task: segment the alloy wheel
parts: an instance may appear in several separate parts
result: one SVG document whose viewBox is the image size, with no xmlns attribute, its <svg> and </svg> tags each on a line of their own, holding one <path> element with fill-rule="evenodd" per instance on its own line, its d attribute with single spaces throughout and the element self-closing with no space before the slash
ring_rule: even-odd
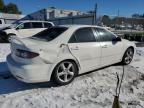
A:
<svg viewBox="0 0 144 108">
<path fill-rule="evenodd" d="M 66 61 L 67 62 L 63 62 L 58 66 L 57 70 L 56 74 L 57 72 L 57 76 L 58 80 L 59 80 L 64 83 L 66 83 L 72 80 L 75 74 L 75 68 L 73 64 L 73 63 Z"/>
<path fill-rule="evenodd" d="M 132 49 L 128 49 L 125 54 L 125 56 L 124 60 L 126 64 L 132 63 L 131 62 L 133 58 L 133 50 Z"/>
</svg>

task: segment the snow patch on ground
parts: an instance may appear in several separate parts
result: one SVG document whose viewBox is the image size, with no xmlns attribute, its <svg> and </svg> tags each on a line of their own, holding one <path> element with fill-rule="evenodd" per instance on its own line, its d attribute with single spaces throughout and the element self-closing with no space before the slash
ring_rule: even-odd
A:
<svg viewBox="0 0 144 108">
<path fill-rule="evenodd" d="M 0 44 L 0 62 L 5 62 L 6 61 L 6 57 L 10 52 L 10 44 Z"/>
<path fill-rule="evenodd" d="M 136 49 L 136 54 L 134 58 L 134 60 L 130 65 L 137 69 L 139 71 L 143 73 L 144 73 L 144 47 L 139 47 L 137 48 Z"/>
<path fill-rule="evenodd" d="M 68 85 L 60 87 L 56 87 L 53 83 L 50 82 L 37 84 L 26 84 L 16 80 L 15 78 L 11 77 L 7 79 L 1 79 L 0 82 L 0 108 L 111 108 L 112 106 L 113 101 L 115 93 L 116 82 L 117 82 L 116 76 L 116 72 L 121 75 L 123 67 L 118 64 L 113 66 L 107 67 L 103 69 L 97 70 L 88 74 L 82 75 L 81 75 L 75 79 L 75 81 Z M 129 66 L 125 66 L 125 74 L 120 97 L 120 103 L 122 107 L 123 108 L 144 108 L 144 64 L 143 66 L 144 60 L 144 48 L 137 48 L 137 53 L 134 58 L 133 62 Z M 5 51 L 8 55 L 8 49 L 4 49 L 0 50 L 1 51 L 5 50 L 4 51 L 2 55 L 5 57 L 4 53 Z M 4 62 L 4 58 L 2 58 Z"/>
<path fill-rule="evenodd" d="M 6 63 L 6 57 L 10 52 L 10 44 L 7 44 L 3 43 L 5 44 L 0 44 L 0 75 L 5 73 L 2 72 L 8 72 L 9 71 Z"/>
</svg>

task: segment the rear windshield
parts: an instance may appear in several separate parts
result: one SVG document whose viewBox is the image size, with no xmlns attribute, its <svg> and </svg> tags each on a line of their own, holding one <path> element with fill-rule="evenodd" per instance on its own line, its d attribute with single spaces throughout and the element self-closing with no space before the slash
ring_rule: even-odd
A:
<svg viewBox="0 0 144 108">
<path fill-rule="evenodd" d="M 50 41 L 54 39 L 67 30 L 69 28 L 63 27 L 53 27 L 48 29 L 47 29 L 31 37 L 32 39 L 36 39 L 46 41 Z"/>
</svg>

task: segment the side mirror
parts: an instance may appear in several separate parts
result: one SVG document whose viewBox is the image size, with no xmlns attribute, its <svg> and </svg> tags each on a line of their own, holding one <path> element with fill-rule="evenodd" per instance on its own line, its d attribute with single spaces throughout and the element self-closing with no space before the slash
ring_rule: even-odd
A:
<svg viewBox="0 0 144 108">
<path fill-rule="evenodd" d="M 120 37 L 115 37 L 117 38 L 113 39 L 113 41 L 117 42 L 122 40 L 121 39 Z"/>
<path fill-rule="evenodd" d="M 24 24 L 22 24 L 18 26 L 17 25 L 16 30 L 23 29 L 24 29 Z"/>
</svg>

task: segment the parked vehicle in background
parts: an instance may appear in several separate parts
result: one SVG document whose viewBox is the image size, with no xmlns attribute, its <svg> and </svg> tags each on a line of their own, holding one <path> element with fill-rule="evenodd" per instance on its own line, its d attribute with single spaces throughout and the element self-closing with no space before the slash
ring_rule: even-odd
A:
<svg viewBox="0 0 144 108">
<path fill-rule="evenodd" d="M 134 52 L 135 44 L 129 41 L 120 38 L 111 32 L 102 27 L 87 25 L 65 25 L 59 26 L 52 27 L 41 32 L 31 37 L 23 39 L 12 38 L 11 43 L 11 54 L 7 58 L 7 63 L 9 68 L 11 72 L 17 79 L 28 83 L 45 82 L 51 79 L 60 85 L 64 85 L 72 82 L 77 75 L 83 73 L 90 71 L 106 66 L 120 62 L 127 65 L 132 62 Z"/>
<path fill-rule="evenodd" d="M 9 37 L 14 35 L 19 37 L 20 38 L 24 38 L 32 36 L 46 29 L 47 28 L 49 28 L 55 25 L 51 22 L 45 21 L 32 21 L 28 20 L 26 21 L 17 21 L 11 24 L 11 25 L 0 30 L 0 39 L 1 41 L 5 40 L 3 41 L 8 41 L 8 39 Z"/>
<path fill-rule="evenodd" d="M 142 25 L 137 25 L 133 27 L 135 28 L 133 29 L 140 31 L 144 30 L 143 29 Z"/>
<path fill-rule="evenodd" d="M 7 21 L 4 19 L 0 19 L 0 28 L 6 27 L 11 25 L 12 20 Z"/>
<path fill-rule="evenodd" d="M 126 30 L 130 30 L 133 29 L 133 26 L 129 24 L 126 25 Z"/>
<path fill-rule="evenodd" d="M 0 11 L 0 28 L 3 28 L 9 26 L 14 22 L 21 19 L 21 18 L 25 17 L 25 15 L 15 14 L 2 13 L 4 12 L 1 13 Z"/>
</svg>

